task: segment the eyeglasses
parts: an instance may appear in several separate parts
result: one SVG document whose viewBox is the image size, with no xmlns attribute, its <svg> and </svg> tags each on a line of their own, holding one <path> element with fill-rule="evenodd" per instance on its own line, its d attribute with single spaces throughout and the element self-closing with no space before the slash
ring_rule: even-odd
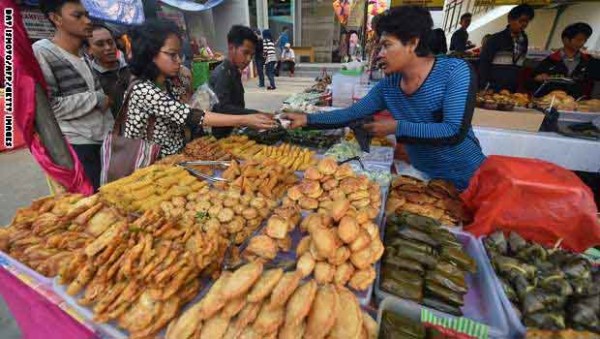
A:
<svg viewBox="0 0 600 339">
<path fill-rule="evenodd" d="M 175 62 L 179 60 L 180 61 L 184 60 L 183 59 L 182 55 L 179 54 L 179 53 L 163 51 L 159 51 L 169 56 L 172 60 L 173 61 Z"/>
</svg>

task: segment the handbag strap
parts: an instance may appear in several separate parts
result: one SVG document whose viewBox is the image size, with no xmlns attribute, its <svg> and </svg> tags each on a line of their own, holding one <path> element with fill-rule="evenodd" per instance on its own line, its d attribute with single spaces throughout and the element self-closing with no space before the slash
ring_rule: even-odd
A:
<svg viewBox="0 0 600 339">
<path fill-rule="evenodd" d="M 142 81 L 138 79 L 132 79 L 129 84 L 127 90 L 125 98 L 120 108 L 115 121 L 113 129 L 113 134 L 119 135 L 123 135 L 124 126 L 126 121 L 128 117 L 128 105 L 131 95 L 134 86 Z M 150 142 L 152 135 L 156 121 L 156 116 L 152 115 L 149 115 L 146 131 L 146 139 Z"/>
</svg>

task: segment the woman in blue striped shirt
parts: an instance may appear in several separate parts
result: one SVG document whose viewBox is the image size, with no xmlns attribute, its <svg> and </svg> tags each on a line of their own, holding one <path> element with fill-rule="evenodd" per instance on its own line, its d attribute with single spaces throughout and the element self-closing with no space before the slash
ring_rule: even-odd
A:
<svg viewBox="0 0 600 339">
<path fill-rule="evenodd" d="M 375 25 L 382 49 L 379 55 L 381 66 L 386 75 L 364 98 L 349 108 L 331 112 L 310 115 L 298 114 L 286 114 L 286 118 L 292 121 L 291 127 L 341 126 L 387 109 L 395 119 L 365 124 L 366 129 L 374 136 L 395 135 L 398 141 L 405 144 L 412 165 L 434 178 L 446 179 L 452 182 L 460 189 L 465 189 L 474 173 L 485 159 L 478 141 L 471 127 L 477 82 L 474 74 L 466 62 L 459 59 L 433 57 L 427 45 L 427 38 L 433 24 L 428 10 L 418 7 L 404 6 L 389 11 L 379 16 Z"/>
</svg>

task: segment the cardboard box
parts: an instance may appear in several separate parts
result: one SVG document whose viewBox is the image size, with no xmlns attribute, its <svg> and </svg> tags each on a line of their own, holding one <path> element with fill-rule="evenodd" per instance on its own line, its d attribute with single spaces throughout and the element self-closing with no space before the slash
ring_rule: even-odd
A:
<svg viewBox="0 0 600 339">
<path fill-rule="evenodd" d="M 506 111 L 490 110 L 479 108 L 475 108 L 472 124 L 474 126 L 486 127 L 534 132 L 538 131 L 544 119 L 544 114 L 536 110 L 530 109 L 517 108 L 513 111 Z"/>
</svg>

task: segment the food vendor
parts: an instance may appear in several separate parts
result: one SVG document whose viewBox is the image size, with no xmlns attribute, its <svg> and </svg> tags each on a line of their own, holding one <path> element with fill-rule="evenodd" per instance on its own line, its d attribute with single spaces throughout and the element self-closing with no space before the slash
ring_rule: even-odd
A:
<svg viewBox="0 0 600 339">
<path fill-rule="evenodd" d="M 464 60 L 453 58 L 436 58 L 430 52 L 426 39 L 433 25 L 430 13 L 421 7 L 404 6 L 390 10 L 377 18 L 375 28 L 380 39 L 381 49 L 379 55 L 381 67 L 386 75 L 365 97 L 349 108 L 318 114 L 287 114 L 282 117 L 291 120 L 291 127 L 331 127 L 343 125 L 387 109 L 395 119 L 365 124 L 366 129 L 374 136 L 396 135 L 398 142 L 405 143 L 411 164 L 433 178 L 450 180 L 460 189 L 465 189 L 474 173 L 485 159 L 478 141 L 471 127 L 476 91 L 476 78 L 469 66 Z"/>
<path fill-rule="evenodd" d="M 493 34 L 486 42 L 481 51 L 479 66 L 480 87 L 486 89 L 491 89 L 497 92 L 504 89 L 514 92 L 518 90 L 518 78 L 527 54 L 528 46 L 528 38 L 525 31 L 529 23 L 534 17 L 534 11 L 532 7 L 523 3 L 511 9 L 508 15 L 508 25 L 503 31 Z"/>
<path fill-rule="evenodd" d="M 588 67 L 592 57 L 581 50 L 589 38 L 592 34 L 592 29 L 590 25 L 582 22 L 578 22 L 570 25 L 565 28 L 561 35 L 563 47 L 543 60 L 535 70 L 533 76 L 537 86 L 536 96 L 543 96 L 555 90 L 562 90 L 574 98 L 578 98 L 584 95 L 589 96 L 593 83 L 589 80 L 588 73 Z M 573 82 L 559 81 L 556 78 L 567 78 Z M 556 79 L 554 82 L 548 80 Z"/>
</svg>

